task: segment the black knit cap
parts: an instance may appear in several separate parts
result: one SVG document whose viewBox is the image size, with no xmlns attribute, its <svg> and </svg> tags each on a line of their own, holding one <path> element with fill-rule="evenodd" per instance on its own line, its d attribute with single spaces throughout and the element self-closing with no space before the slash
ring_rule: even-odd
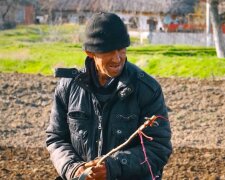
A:
<svg viewBox="0 0 225 180">
<path fill-rule="evenodd" d="M 91 52 L 98 53 L 107 52 L 128 47 L 130 44 L 130 40 L 128 32 L 126 27 L 122 20 L 116 14 L 104 12 L 100 12 L 93 15 L 89 21 L 87 23 L 85 33 L 85 37 L 83 47 L 84 50 Z"/>
</svg>

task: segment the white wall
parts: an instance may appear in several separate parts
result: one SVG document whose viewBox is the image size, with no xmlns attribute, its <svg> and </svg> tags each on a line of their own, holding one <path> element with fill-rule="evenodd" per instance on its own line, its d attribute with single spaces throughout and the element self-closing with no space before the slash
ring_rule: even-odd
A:
<svg viewBox="0 0 225 180">
<path fill-rule="evenodd" d="M 149 38 L 149 42 L 152 44 L 183 44 L 201 46 L 207 46 L 207 35 L 204 33 L 175 33 L 153 32 Z M 212 34 L 211 35 L 211 39 L 210 46 L 214 46 L 214 44 Z M 225 33 L 223 36 L 224 40 L 223 42 L 225 42 Z"/>
</svg>

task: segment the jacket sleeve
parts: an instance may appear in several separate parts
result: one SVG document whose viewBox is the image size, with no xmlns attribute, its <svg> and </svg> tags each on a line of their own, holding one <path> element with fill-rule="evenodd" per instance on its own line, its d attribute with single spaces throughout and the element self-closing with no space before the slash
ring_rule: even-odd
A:
<svg viewBox="0 0 225 180">
<path fill-rule="evenodd" d="M 66 95 L 68 96 L 66 92 L 68 88 L 69 84 L 69 80 L 63 79 L 61 79 L 55 90 L 53 105 L 51 110 L 50 121 L 49 125 L 46 131 L 47 136 L 46 140 L 47 150 L 48 150 L 50 154 L 50 158 L 59 175 L 64 179 L 70 179 L 70 176 L 73 170 L 81 164 L 82 162 L 81 158 L 79 157 L 72 146 L 70 141 L 70 137 L 69 128 L 67 122 L 67 99 Z"/>
<path fill-rule="evenodd" d="M 172 152 L 171 137 L 171 131 L 169 121 L 161 118 L 162 119 L 158 118 L 156 126 L 148 127 L 144 130 L 145 134 L 153 138 L 153 141 L 149 141 L 143 136 L 147 157 L 151 167 L 154 176 L 161 176 L 163 169 L 167 162 L 169 157 Z M 148 179 L 152 179 L 149 177 L 152 177 L 149 169 L 146 163 L 141 163 L 145 161 L 142 148 L 140 144 L 140 139 L 136 139 L 136 145 L 131 148 L 116 153 L 110 157 L 106 160 L 107 164 L 110 174 L 111 179 L 119 178 L 120 179 L 128 179 L 133 177 L 138 178 L 148 177 Z M 153 115 L 160 115 L 166 118 L 168 118 L 166 105 L 165 104 L 163 95 L 162 90 L 159 84 L 155 81 L 156 85 L 152 90 L 148 85 L 144 85 L 139 91 L 138 100 L 139 98 L 139 105 L 141 109 L 140 124 L 144 124 L 144 117 L 150 117 Z"/>
</svg>

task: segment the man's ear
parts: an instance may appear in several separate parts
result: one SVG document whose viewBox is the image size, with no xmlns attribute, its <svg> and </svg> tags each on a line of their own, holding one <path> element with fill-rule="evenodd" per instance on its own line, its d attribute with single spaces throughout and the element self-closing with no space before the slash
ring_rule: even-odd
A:
<svg viewBox="0 0 225 180">
<path fill-rule="evenodd" d="M 93 58 L 94 56 L 95 55 L 91 52 L 87 51 L 84 52 L 86 53 L 88 57 Z"/>
</svg>

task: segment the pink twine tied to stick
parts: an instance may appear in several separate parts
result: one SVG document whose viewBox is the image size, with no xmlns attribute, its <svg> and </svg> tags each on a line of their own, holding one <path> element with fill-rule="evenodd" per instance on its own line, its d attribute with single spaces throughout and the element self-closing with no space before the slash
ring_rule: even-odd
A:
<svg viewBox="0 0 225 180">
<path fill-rule="evenodd" d="M 144 162 L 143 162 L 140 164 L 147 163 L 148 167 L 149 170 L 152 178 L 152 180 L 154 180 L 158 177 L 156 176 L 154 176 L 151 166 L 148 160 L 147 153 L 146 155 L 146 150 L 144 145 L 143 136 L 150 141 L 153 141 L 153 138 L 148 136 L 142 132 L 145 128 L 149 126 L 152 127 L 154 123 L 157 124 L 159 123 L 155 122 L 155 120 L 157 120 L 159 118 L 166 120 L 168 120 L 164 117 L 159 115 L 157 116 L 153 115 L 151 118 L 145 117 L 146 121 L 130 136 L 128 140 L 127 140 L 123 143 L 117 147 L 113 149 L 101 158 L 97 164 L 98 165 L 100 165 L 106 158 L 114 153 L 119 150 L 126 146 L 135 136 L 139 135 L 142 147 L 142 148 L 144 155 Z"/>
<path fill-rule="evenodd" d="M 143 128 L 141 131 L 139 127 L 138 135 L 139 135 L 142 147 L 142 150 L 144 154 L 144 162 L 140 163 L 142 164 L 147 163 L 148 167 L 149 170 L 152 178 L 152 180 L 154 180 L 159 176 L 154 176 L 154 174 L 153 174 L 151 166 L 148 160 L 147 154 L 146 153 L 146 149 L 144 145 L 143 136 L 150 141 L 153 141 L 153 138 L 148 136 L 142 132 Z M 166 120 L 169 120 L 164 117 L 159 115 L 157 116 L 153 116 L 150 118 L 145 118 L 147 121 L 143 124 L 146 124 L 146 128 L 147 126 L 151 126 L 152 127 L 155 122 L 156 124 L 156 121 L 155 120 L 159 118 Z"/>
</svg>

